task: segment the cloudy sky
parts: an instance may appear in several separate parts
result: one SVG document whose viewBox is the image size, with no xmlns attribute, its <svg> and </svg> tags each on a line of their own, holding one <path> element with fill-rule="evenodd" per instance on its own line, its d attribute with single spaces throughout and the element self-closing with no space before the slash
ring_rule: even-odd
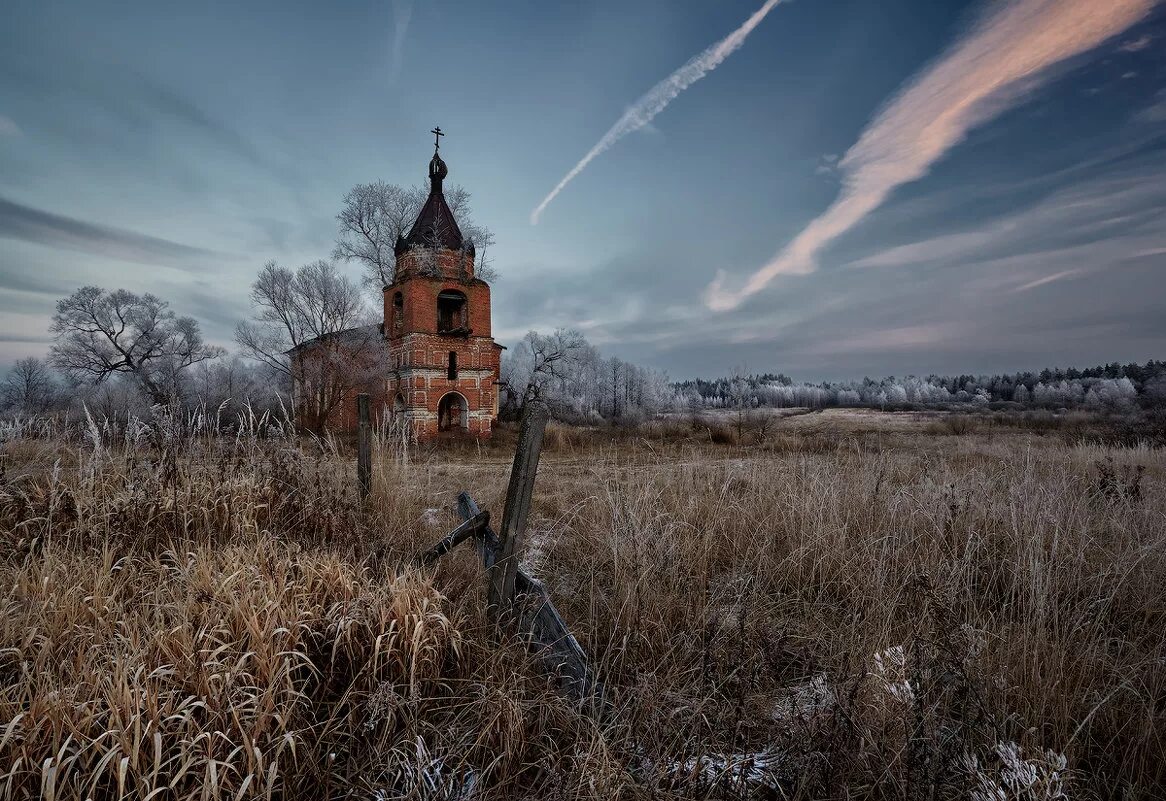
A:
<svg viewBox="0 0 1166 801">
<path fill-rule="evenodd" d="M 421 183 L 431 151 L 430 127 L 441 124 L 451 179 L 472 191 L 476 216 L 496 232 L 495 336 L 505 344 L 532 328 L 577 327 L 607 352 L 667 370 L 674 377 L 779 370 L 803 379 L 1023 369 L 1166 357 L 1166 9 L 1150 0 L 1015 0 L 1005 3 L 922 0 L 596 0 L 592 2 L 405 0 L 72 3 L 40 0 L 9 5 L 0 34 L 0 365 L 48 350 L 47 323 L 57 299 L 86 284 L 153 292 L 200 320 L 210 339 L 225 345 L 248 311 L 247 286 L 267 259 L 294 266 L 329 255 L 341 196 L 357 182 Z"/>
</svg>

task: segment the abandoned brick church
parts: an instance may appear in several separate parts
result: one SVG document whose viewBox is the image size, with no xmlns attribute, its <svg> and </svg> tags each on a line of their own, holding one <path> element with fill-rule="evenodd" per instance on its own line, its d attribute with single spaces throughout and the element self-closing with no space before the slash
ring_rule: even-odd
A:
<svg viewBox="0 0 1166 801">
<path fill-rule="evenodd" d="M 490 286 L 475 274 L 475 247 L 464 238 L 443 194 L 442 184 L 449 171 L 436 146 L 428 168 L 430 191 L 409 233 L 396 241 L 394 280 L 383 288 L 383 322 L 378 326 L 344 332 L 327 344 L 315 339 L 292 352 L 299 423 L 306 426 L 310 377 L 320 375 L 309 366 L 327 357 L 327 348 L 349 348 L 349 370 L 364 377 L 359 382 L 347 382 L 325 414 L 328 430 L 354 430 L 356 394 L 368 392 L 375 423 L 401 423 L 413 437 L 422 440 L 443 436 L 488 437 L 498 412 L 501 346 L 491 336 Z"/>
</svg>

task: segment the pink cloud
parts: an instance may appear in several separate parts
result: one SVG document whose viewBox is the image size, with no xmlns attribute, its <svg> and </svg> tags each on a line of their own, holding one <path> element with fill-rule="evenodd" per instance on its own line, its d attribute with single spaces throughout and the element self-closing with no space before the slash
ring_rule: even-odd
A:
<svg viewBox="0 0 1166 801">
<path fill-rule="evenodd" d="M 727 275 L 721 270 L 705 292 L 705 305 L 714 310 L 729 310 L 763 289 L 778 275 L 805 275 L 816 270 L 817 253 L 877 209 L 897 187 L 920 178 L 974 127 L 984 124 L 1020 102 L 1048 78 L 1051 68 L 1122 33 L 1146 15 L 1156 0 L 1108 0 L 1105 13 L 1098 13 L 1096 0 L 1015 0 L 998 4 L 940 58 L 915 78 L 878 114 L 838 164 L 844 181 L 840 196 L 768 263 L 756 271 L 737 290 L 727 287 Z"/>
</svg>

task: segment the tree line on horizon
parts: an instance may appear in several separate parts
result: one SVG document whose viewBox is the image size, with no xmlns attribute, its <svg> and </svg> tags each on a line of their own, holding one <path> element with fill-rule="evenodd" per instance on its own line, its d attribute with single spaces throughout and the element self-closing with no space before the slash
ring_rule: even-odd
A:
<svg viewBox="0 0 1166 801">
<path fill-rule="evenodd" d="M 1121 409 L 1135 407 L 1166 407 L 1166 361 L 1150 360 L 1143 364 L 1114 362 L 1090 368 L 1046 368 L 1041 371 L 974 375 L 969 374 L 868 378 L 857 381 L 796 382 L 784 374 L 736 375 L 714 379 L 693 379 L 673 384 L 687 407 L 721 408 L 738 406 L 823 408 L 832 406 L 901 409 L 920 407 L 1049 408 Z"/>
<path fill-rule="evenodd" d="M 850 381 L 797 382 L 782 373 L 736 374 L 720 378 L 670 381 L 665 373 L 612 356 L 607 357 L 576 330 L 559 330 L 547 335 L 531 331 L 503 354 L 502 416 L 515 418 L 524 403 L 535 396 L 549 403 L 558 419 L 576 424 L 636 423 L 667 413 L 774 408 L 977 409 L 1085 409 L 1107 411 L 1166 407 L 1166 360 L 1123 364 L 1115 362 L 1088 368 L 1046 368 L 1038 372 L 912 376 Z M 57 338 L 50 358 L 29 357 L 19 360 L 0 383 L 0 413 L 27 415 L 86 409 L 108 418 L 147 414 L 152 406 L 169 403 L 219 410 L 224 420 L 234 420 L 244 409 L 285 413 L 291 404 L 291 375 L 274 357 L 260 358 L 246 348 L 235 355 L 202 342 L 195 320 L 175 317 L 159 299 L 108 292 L 114 320 L 131 308 L 144 317 L 136 323 L 146 332 L 123 344 L 124 354 L 115 348 L 90 354 L 92 363 L 85 366 L 86 343 L 93 348 L 92 330 L 78 331 L 62 324 L 60 312 L 53 325 Z M 61 308 L 76 310 L 78 295 L 92 301 L 97 295 L 89 287 L 62 301 Z M 341 398 L 345 387 L 341 381 L 333 387 Z M 348 374 L 336 364 L 337 379 Z"/>
</svg>

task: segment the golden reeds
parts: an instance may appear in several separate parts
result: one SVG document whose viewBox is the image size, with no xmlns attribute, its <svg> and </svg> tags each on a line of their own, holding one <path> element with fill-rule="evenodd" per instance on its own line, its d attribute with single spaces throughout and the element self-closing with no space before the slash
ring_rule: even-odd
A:
<svg viewBox="0 0 1166 801">
<path fill-rule="evenodd" d="M 0 501 L 0 798 L 642 798 L 655 797 L 952 798 L 1160 797 L 1166 780 L 1166 604 L 1166 457 L 1159 449 L 1108 447 L 1085 435 L 1078 444 L 1016 426 L 830 412 L 789 418 L 748 444 L 685 421 L 625 430 L 551 428 L 537 486 L 528 560 L 605 679 L 608 708 L 597 720 L 557 693 L 519 639 L 498 643 L 484 618 L 481 568 L 467 547 L 419 573 L 412 558 L 457 523 L 451 504 L 461 488 L 499 513 L 509 457 L 505 444 L 427 450 L 392 434 L 381 437 L 371 502 L 362 508 L 343 442 L 303 443 L 257 419 L 232 437 L 201 420 L 114 426 L 87 420 L 72 433 L 40 423 L 6 431 Z"/>
</svg>

